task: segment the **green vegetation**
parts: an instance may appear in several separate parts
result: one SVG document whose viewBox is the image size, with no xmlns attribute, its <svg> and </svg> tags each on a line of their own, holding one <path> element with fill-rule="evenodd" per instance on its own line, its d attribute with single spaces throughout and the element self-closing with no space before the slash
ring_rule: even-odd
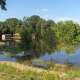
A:
<svg viewBox="0 0 80 80">
<path fill-rule="evenodd" d="M 20 70 L 9 65 L 6 64 L 8 63 L 4 63 L 2 64 L 1 62 L 0 67 L 0 80 L 6 80 L 4 79 L 9 80 L 54 80 L 52 79 L 56 80 L 60 80 L 58 79 L 58 75 L 54 75 L 50 73 L 47 72 L 47 74 L 44 70 L 40 72 L 38 72 L 35 70 L 32 69 L 34 68 L 29 68 L 32 70 L 28 70 L 27 68 L 24 70 Z M 16 65 L 15 66 L 16 68 Z"/>
<path fill-rule="evenodd" d="M 9 62 L 11 63 L 7 62 L 1 62 L 0 65 L 0 80 L 74 80 L 78 79 L 76 80 L 80 79 L 80 69 L 71 67 L 69 67 L 66 65 L 62 65 L 56 64 L 54 67 L 54 68 L 47 70 L 42 69 L 38 68 L 31 67 L 23 65 L 24 66 L 23 68 L 21 64 L 13 63 Z"/>
<path fill-rule="evenodd" d="M 7 21 L 1 22 L 0 23 L 0 35 L 5 34 L 9 34 L 9 33 L 13 35 L 13 34 L 18 33 L 19 33 L 21 38 L 21 42 L 19 42 L 17 47 L 16 48 L 20 50 L 20 49 L 23 50 L 32 52 L 37 53 L 44 53 L 48 52 L 48 53 L 56 51 L 54 50 L 59 50 L 63 49 L 67 51 L 67 52 L 71 52 L 72 51 L 78 47 L 79 47 L 80 43 L 80 26 L 79 24 L 72 21 L 61 21 L 57 23 L 56 23 L 52 20 L 46 20 L 40 17 L 41 16 L 34 15 L 30 17 L 24 17 L 23 20 L 19 20 L 16 18 L 12 18 L 5 20 Z M 12 41 L 14 41 L 13 39 Z M 20 48 L 17 48 L 18 47 Z"/>
<path fill-rule="evenodd" d="M 0 21 L 0 41 L 1 39 L 2 34 L 11 34 L 11 38 L 12 37 L 14 37 L 14 34 L 19 33 L 21 38 L 20 42 L 19 43 L 15 45 L 14 39 L 12 38 L 12 40 L 11 42 L 10 40 L 10 44 L 13 40 L 14 44 L 14 46 L 13 47 L 3 46 L 6 44 L 3 42 L 1 42 L 0 47 L 1 50 L 9 51 L 12 53 L 6 53 L 5 55 L 9 57 L 13 57 L 17 54 L 13 54 L 23 51 L 27 52 L 26 51 L 30 53 L 30 55 L 41 55 L 41 53 L 46 53 L 46 52 L 50 53 L 55 51 L 56 50 L 64 50 L 68 52 L 68 53 L 73 51 L 80 46 L 80 26 L 79 24 L 72 21 L 61 21 L 56 23 L 55 21 L 51 20 L 46 20 L 36 15 L 35 15 L 28 17 L 24 17 L 23 20 L 20 20 L 16 18 L 12 18 L 6 19 L 4 22 Z M 20 63 L 24 63 L 25 65 L 10 62 L 0 62 L 0 80 L 80 80 L 80 69 L 76 68 L 73 68 L 73 64 L 72 64 L 68 62 L 67 61 L 67 65 L 57 64 L 50 62 L 47 63 L 47 62 L 40 61 L 36 62 L 39 67 L 43 67 L 44 65 L 44 69 L 46 67 L 47 70 L 45 70 L 41 68 L 36 68 L 31 66 L 27 66 L 26 63 L 29 65 L 33 65 L 30 62 L 23 60 L 22 59 Z M 6 10 L 6 0 L 0 0 L 0 5 L 1 9 Z M 47 66 L 48 64 L 48 67 L 45 66 Z M 35 64 L 34 66 L 36 66 Z"/>
</svg>

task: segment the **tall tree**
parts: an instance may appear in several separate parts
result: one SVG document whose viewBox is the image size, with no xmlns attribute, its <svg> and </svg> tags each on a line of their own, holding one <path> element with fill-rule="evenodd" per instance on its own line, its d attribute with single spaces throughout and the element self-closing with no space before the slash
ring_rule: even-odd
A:
<svg viewBox="0 0 80 80">
<path fill-rule="evenodd" d="M 21 26 L 22 22 L 16 18 L 10 18 L 5 21 L 6 25 L 10 30 L 10 33 L 14 33 L 19 32 L 19 31 L 21 28 Z"/>
<path fill-rule="evenodd" d="M 56 43 L 55 38 L 56 40 L 54 33 L 54 31 L 50 29 L 52 29 L 53 26 L 54 28 L 54 23 L 55 25 L 54 21 L 50 20 L 47 21 L 39 17 L 39 16 L 34 15 L 30 17 L 24 19 L 24 25 L 26 28 L 25 27 L 26 31 L 26 32 L 23 31 L 22 35 L 23 33 L 22 37 L 22 39 L 23 37 L 22 42 L 27 42 L 23 44 L 26 44 L 26 47 L 29 49 L 29 48 L 33 50 L 32 51 L 36 53 L 37 52 L 49 52 L 53 51 L 56 45 Z M 28 45 L 27 44 L 30 44 L 31 46 L 31 47 Z"/>
</svg>

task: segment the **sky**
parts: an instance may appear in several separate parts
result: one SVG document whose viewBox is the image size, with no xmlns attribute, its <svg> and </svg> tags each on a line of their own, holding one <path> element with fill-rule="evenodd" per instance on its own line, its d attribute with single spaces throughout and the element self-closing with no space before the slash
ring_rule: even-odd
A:
<svg viewBox="0 0 80 80">
<path fill-rule="evenodd" d="M 78 22 L 80 22 L 80 0 L 7 0 L 7 6 L 6 4 L 7 10 L 8 11 L 4 11 L 0 9 L 0 21 L 2 20 L 6 20 L 8 18 L 15 18 L 15 17 L 19 19 L 21 19 L 25 16 L 28 17 L 34 15 L 38 15 L 42 17 L 42 18 L 49 19 L 53 19 L 54 21 L 67 20 L 72 20 Z"/>
</svg>

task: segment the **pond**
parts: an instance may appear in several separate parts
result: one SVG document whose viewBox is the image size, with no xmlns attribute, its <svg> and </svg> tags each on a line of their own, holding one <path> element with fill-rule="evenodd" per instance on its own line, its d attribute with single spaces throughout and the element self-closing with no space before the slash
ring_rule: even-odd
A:
<svg viewBox="0 0 80 80">
<path fill-rule="evenodd" d="M 3 51 L 0 51 L 0 61 L 10 61 L 15 62 L 16 60 L 16 58 L 15 57 L 11 57 L 11 56 L 4 54 L 8 52 Z"/>
<path fill-rule="evenodd" d="M 63 51 L 57 51 L 53 53 L 50 54 L 46 53 L 46 54 L 42 56 L 41 55 L 39 59 L 46 61 L 52 61 L 58 63 L 64 64 L 65 63 L 70 63 L 76 65 L 80 65 L 80 49 L 77 49 L 74 53 L 70 53 L 68 54 L 67 52 Z"/>
<path fill-rule="evenodd" d="M 16 58 L 12 58 L 4 55 L 0 55 L 0 61 L 10 61 L 15 62 L 16 60 Z"/>
<path fill-rule="evenodd" d="M 53 53 L 49 54 L 47 53 L 41 56 L 37 59 L 32 60 L 32 62 L 33 62 L 36 64 L 36 62 L 35 62 L 34 61 L 38 60 L 36 61 L 40 60 L 42 60 L 46 62 L 49 61 L 50 61 L 62 64 L 66 63 L 70 63 L 76 65 L 80 65 L 80 48 L 76 50 L 75 53 L 69 53 L 69 54 L 64 51 L 57 51 Z M 0 61 L 17 61 L 16 57 L 11 57 L 4 54 L 2 54 L 1 50 L 0 52 Z M 6 51 L 5 53 L 7 54 Z"/>
</svg>

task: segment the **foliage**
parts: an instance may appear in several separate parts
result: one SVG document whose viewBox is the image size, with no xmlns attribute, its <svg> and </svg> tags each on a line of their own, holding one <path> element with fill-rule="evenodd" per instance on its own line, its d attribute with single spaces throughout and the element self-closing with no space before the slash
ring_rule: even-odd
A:
<svg viewBox="0 0 80 80">
<path fill-rule="evenodd" d="M 61 47 L 68 47 L 68 48 L 74 47 L 78 47 L 80 42 L 79 36 L 80 34 L 79 30 L 80 32 L 80 28 L 79 24 L 75 23 L 72 21 L 67 21 L 61 22 L 63 21 L 59 22 L 58 21 L 57 25 L 54 30 L 55 33 L 58 41 L 58 45 Z M 70 46 L 71 47 L 69 47 L 69 46 Z"/>
<path fill-rule="evenodd" d="M 52 52 L 57 49 L 64 49 L 68 52 L 69 52 L 75 49 L 80 46 L 80 26 L 79 24 L 72 21 L 61 21 L 57 23 L 56 23 L 52 20 L 46 20 L 40 17 L 41 16 L 34 15 L 29 17 L 24 17 L 23 20 L 20 20 L 16 18 L 10 18 L 3 22 L 0 22 L 0 35 L 4 33 L 9 33 L 13 34 L 15 33 L 19 33 L 21 37 L 21 41 L 20 46 L 23 50 L 35 52 L 33 53 L 41 53 Z"/>
<path fill-rule="evenodd" d="M 37 52 L 49 52 L 53 51 L 56 46 L 56 40 L 54 32 L 51 30 L 52 25 L 55 24 L 52 20 L 47 21 L 43 19 L 38 16 L 35 15 L 27 18 L 24 18 L 24 25 L 26 28 L 25 27 L 26 31 L 22 31 L 24 32 L 22 33 L 26 41 L 27 45 L 28 43 L 29 42 L 31 43 L 32 51 Z M 24 42 L 25 42 L 25 41 L 21 41 Z M 29 41 L 27 41 L 28 39 Z M 22 38 L 23 40 L 23 37 Z"/>
</svg>

